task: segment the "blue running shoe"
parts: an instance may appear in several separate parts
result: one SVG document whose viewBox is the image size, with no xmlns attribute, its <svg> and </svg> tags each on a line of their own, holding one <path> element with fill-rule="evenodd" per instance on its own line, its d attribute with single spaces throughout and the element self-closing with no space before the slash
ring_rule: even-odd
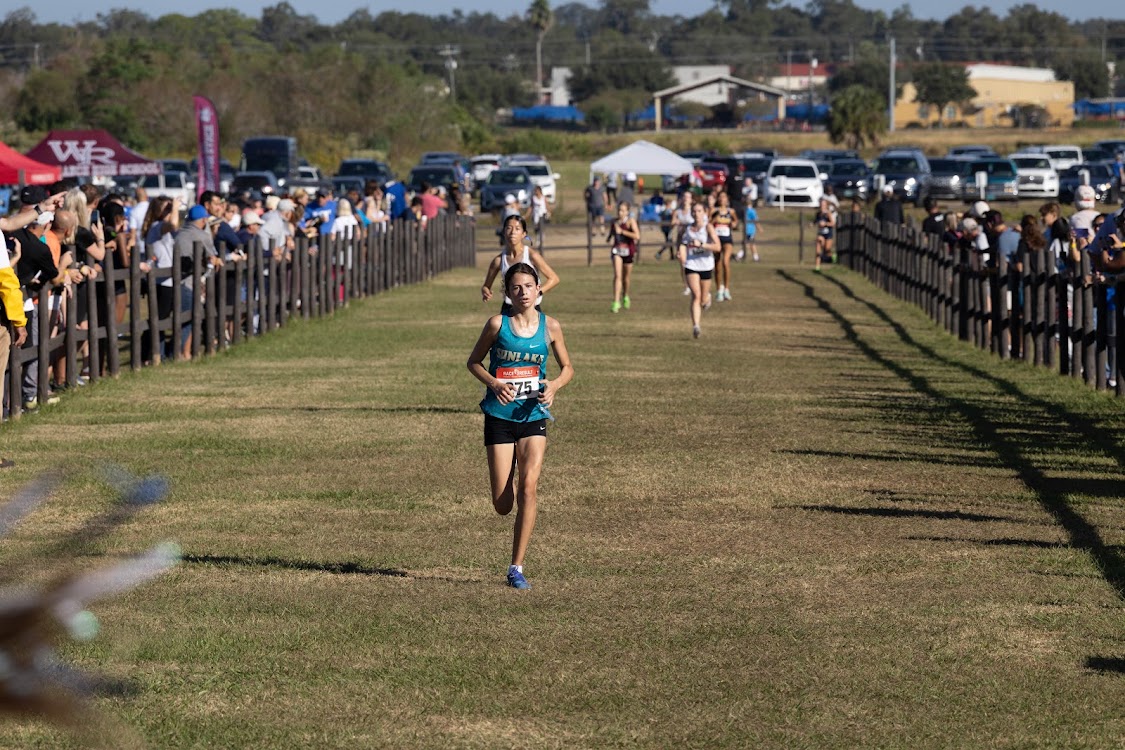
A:
<svg viewBox="0 0 1125 750">
<path fill-rule="evenodd" d="M 507 575 L 507 582 L 510 587 L 520 590 L 529 589 L 531 586 L 522 573 L 513 569 Z"/>
</svg>

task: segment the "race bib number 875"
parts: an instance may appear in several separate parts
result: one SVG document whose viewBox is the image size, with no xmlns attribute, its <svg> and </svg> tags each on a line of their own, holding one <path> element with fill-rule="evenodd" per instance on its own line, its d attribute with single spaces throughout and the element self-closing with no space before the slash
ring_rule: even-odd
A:
<svg viewBox="0 0 1125 750">
<path fill-rule="evenodd" d="M 496 376 L 499 381 L 512 385 L 517 390 L 513 400 L 524 400 L 538 397 L 540 386 L 539 376 L 541 369 L 537 366 L 506 366 L 497 368 Z"/>
</svg>

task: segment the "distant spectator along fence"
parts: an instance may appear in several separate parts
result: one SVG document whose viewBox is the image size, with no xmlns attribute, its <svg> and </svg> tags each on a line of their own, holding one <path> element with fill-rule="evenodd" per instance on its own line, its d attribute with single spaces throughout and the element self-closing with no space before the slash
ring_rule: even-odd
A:
<svg viewBox="0 0 1125 750">
<path fill-rule="evenodd" d="M 1100 390 L 1109 388 L 1121 397 L 1125 384 L 1118 375 L 1125 369 L 1125 328 L 1122 304 L 1117 303 L 1113 328 L 1106 293 L 1114 287 L 1116 300 L 1125 299 L 1125 280 L 1096 281 L 1092 277 L 1089 254 L 1081 253 L 1081 265 L 1061 270 L 1047 247 L 1021 256 L 1022 272 L 1011 266 L 1000 252 L 994 267 L 979 267 L 967 249 L 957 248 L 951 253 L 940 237 L 924 233 L 914 227 L 886 225 L 862 213 L 841 214 L 838 229 L 837 252 L 840 263 L 861 274 L 888 293 L 922 308 L 932 320 L 950 333 L 1005 358 L 1016 358 L 1051 368 Z"/>
<path fill-rule="evenodd" d="M 79 329 L 76 296 L 69 295 L 58 316 L 40 315 L 38 346 L 13 347 L 5 376 L 11 418 L 22 414 L 21 383 L 22 364 L 33 361 L 38 368 L 38 403 L 47 403 L 49 364 L 65 353 L 66 382 L 72 386 L 78 381 L 78 352 L 86 343 L 89 381 L 161 363 L 164 350 L 175 360 L 183 358 L 184 331 L 191 330 L 190 357 L 211 354 L 285 325 L 295 318 L 307 319 L 330 315 L 353 299 L 371 296 L 392 288 L 424 281 L 446 270 L 475 265 L 475 228 L 471 221 L 455 216 L 440 216 L 426 223 L 424 231 L 407 222 L 394 222 L 388 232 L 369 233 L 362 239 L 296 237 L 296 246 L 285 260 L 274 257 L 258 245 L 242 260 L 227 263 L 220 269 L 209 270 L 201 244 L 196 243 L 191 273 L 178 267 L 140 271 L 138 253 L 132 254 L 131 268 L 113 268 L 113 252 L 106 254 L 99 280 L 91 284 L 86 296 L 88 329 Z M 150 292 L 170 277 L 175 290 L 185 281 L 191 284 L 191 306 L 186 312 L 173 303 L 169 315 L 159 316 L 157 296 Z M 115 280 L 127 283 L 128 311 L 122 324 L 115 322 Z M 37 292 L 39 310 L 59 308 L 53 297 L 65 294 L 64 288 L 46 285 Z"/>
</svg>

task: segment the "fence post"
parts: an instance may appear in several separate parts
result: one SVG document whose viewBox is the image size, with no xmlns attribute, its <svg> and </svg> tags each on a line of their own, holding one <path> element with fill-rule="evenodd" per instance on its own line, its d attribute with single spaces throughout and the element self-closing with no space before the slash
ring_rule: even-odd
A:
<svg viewBox="0 0 1125 750">
<path fill-rule="evenodd" d="M 61 325 L 65 327 L 65 353 L 66 357 L 65 380 L 68 385 L 72 386 L 76 385 L 78 372 L 77 366 L 78 336 L 78 299 L 77 294 L 78 286 L 87 282 L 83 280 L 71 286 L 72 293 L 67 301 L 65 319 Z"/>
<path fill-rule="evenodd" d="M 996 274 L 993 286 L 992 305 L 993 309 L 992 328 L 993 350 L 997 352 L 1002 360 L 1011 358 L 1012 326 L 1011 298 L 1009 280 L 1009 266 L 1007 257 L 1002 253 L 998 252 L 996 262 Z"/>
<path fill-rule="evenodd" d="M 217 313 L 218 303 L 216 290 L 218 286 L 217 277 L 222 276 L 222 269 L 212 266 L 209 273 L 205 273 L 203 286 L 204 292 L 202 309 L 203 313 L 203 326 L 205 338 L 203 342 L 203 351 L 208 355 L 214 354 L 216 350 L 217 326 Z"/>
<path fill-rule="evenodd" d="M 139 254 L 131 251 L 129 261 L 129 279 L 128 283 L 129 305 L 130 353 L 130 370 L 137 371 L 142 365 L 142 342 L 144 317 L 141 313 L 141 298 L 140 293 L 141 279 Z"/>
<path fill-rule="evenodd" d="M 1099 390 L 1105 390 L 1107 383 L 1107 364 L 1108 333 L 1110 326 L 1108 315 L 1107 287 L 1101 283 L 1097 283 L 1093 288 L 1095 304 L 1095 353 L 1093 365 L 1095 372 L 1095 387 Z"/>
<path fill-rule="evenodd" d="M 798 253 L 798 259 L 799 265 L 803 265 L 804 261 L 805 228 L 803 211 L 799 211 L 798 218 L 799 230 Z"/>
<path fill-rule="evenodd" d="M 1119 397 L 1125 394 L 1125 352 L 1125 275 L 1119 276 L 1115 286 L 1114 303 L 1114 312 L 1115 328 L 1113 332 L 1114 347 L 1111 353 L 1114 364 L 1113 380 L 1115 381 L 1115 393 Z"/>
<path fill-rule="evenodd" d="M 119 373 L 119 353 L 117 333 L 115 284 L 117 273 L 114 267 L 114 251 L 108 246 L 102 262 L 105 279 L 102 288 L 106 312 L 104 324 L 106 344 L 105 357 L 107 364 L 107 374 L 115 378 Z"/>
<path fill-rule="evenodd" d="M 36 322 L 38 329 L 37 359 L 35 365 L 37 373 L 37 388 L 36 397 L 39 404 L 45 404 L 49 394 L 49 384 L 48 380 L 50 360 L 50 312 L 52 284 L 44 283 L 36 294 L 38 302 L 38 316 Z"/>
<path fill-rule="evenodd" d="M 1082 318 L 1080 331 L 1081 341 L 1081 357 L 1077 362 L 1081 365 L 1083 382 L 1092 387 L 1096 386 L 1096 342 L 1094 296 L 1093 286 L 1086 281 L 1092 277 L 1091 259 L 1088 253 L 1082 251 L 1075 281 L 1075 297 L 1081 294 L 1082 302 Z"/>
<path fill-rule="evenodd" d="M 202 258 L 203 248 L 201 242 L 195 242 L 193 246 L 192 271 L 192 279 L 191 340 L 190 353 L 193 360 L 199 357 L 201 346 L 200 339 L 206 334 L 203 330 L 203 312 L 202 308 L 203 278 Z"/>
</svg>

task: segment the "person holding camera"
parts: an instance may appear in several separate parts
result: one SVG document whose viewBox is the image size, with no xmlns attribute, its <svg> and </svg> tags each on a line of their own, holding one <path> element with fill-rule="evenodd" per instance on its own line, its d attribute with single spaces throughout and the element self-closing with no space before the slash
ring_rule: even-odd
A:
<svg viewBox="0 0 1125 750">
<path fill-rule="evenodd" d="M 715 253 L 721 252 L 721 244 L 714 228 L 708 221 L 706 206 L 702 203 L 695 203 L 692 208 L 692 224 L 684 229 L 679 245 L 678 256 L 691 297 L 689 308 L 692 325 L 693 337 L 699 338 L 701 334 L 701 312 L 710 307 L 710 288 L 712 275 L 715 267 Z"/>
</svg>

